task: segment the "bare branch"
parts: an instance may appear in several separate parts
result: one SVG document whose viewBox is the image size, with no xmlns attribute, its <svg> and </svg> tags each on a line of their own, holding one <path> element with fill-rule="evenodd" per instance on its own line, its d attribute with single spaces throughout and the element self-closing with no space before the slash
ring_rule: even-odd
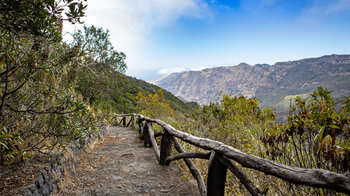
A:
<svg viewBox="0 0 350 196">
<path fill-rule="evenodd" d="M 67 114 L 72 113 L 78 111 L 78 109 L 77 108 L 73 110 L 63 112 L 61 111 L 65 109 L 64 108 L 54 107 L 47 109 L 49 110 L 43 111 L 36 111 L 31 109 L 23 110 L 19 110 L 15 109 L 9 105 L 8 104 L 4 105 L 9 108 L 11 110 L 15 112 L 25 113 L 38 114 Z M 51 111 L 52 110 L 54 111 Z"/>
</svg>

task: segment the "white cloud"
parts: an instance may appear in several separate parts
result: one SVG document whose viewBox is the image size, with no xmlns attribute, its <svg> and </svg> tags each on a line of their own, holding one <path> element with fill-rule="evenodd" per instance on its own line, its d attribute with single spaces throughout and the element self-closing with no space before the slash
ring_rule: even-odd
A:
<svg viewBox="0 0 350 196">
<path fill-rule="evenodd" d="M 307 11 L 306 9 L 306 14 L 308 14 L 315 17 L 319 17 L 322 16 L 336 13 L 342 11 L 346 11 L 350 10 L 350 0 L 342 0 L 324 1 L 320 1 L 314 0 L 313 3 L 313 4 Z"/>
<path fill-rule="evenodd" d="M 328 13 L 332 13 L 340 11 L 349 10 L 350 10 L 350 0 L 339 0 L 334 3 L 329 5 L 327 11 Z"/>
<path fill-rule="evenodd" d="M 185 71 L 185 68 L 183 67 L 174 67 L 172 68 L 164 68 L 159 70 L 158 72 L 159 74 L 163 74 L 167 75 L 168 74 L 177 72 L 181 72 Z"/>
<path fill-rule="evenodd" d="M 322 23 L 322 21 L 324 21 L 331 16 L 335 16 L 339 14 L 341 14 L 341 12 L 349 12 L 350 10 L 350 0 L 326 0 L 322 1 L 318 0 L 313 0 L 312 5 L 309 7 L 304 9 L 301 15 L 300 14 L 300 19 L 305 22 L 306 25 L 318 25 Z"/>
<path fill-rule="evenodd" d="M 194 67 L 189 70 L 194 71 L 200 71 L 208 67 L 202 66 L 199 67 Z"/>
<path fill-rule="evenodd" d="M 150 34 L 158 28 L 170 26 L 174 24 L 181 17 L 188 17 L 200 19 L 203 19 L 211 16 L 211 12 L 209 7 L 205 0 L 89 0 L 85 18 L 84 19 L 86 25 L 94 25 L 98 27 L 109 28 L 111 36 L 111 41 L 117 50 L 125 52 L 127 56 L 128 71 L 133 71 L 137 69 L 144 69 L 149 66 L 154 65 L 155 57 L 148 57 L 145 53 L 152 45 L 149 41 Z M 73 32 L 74 28 L 66 23 L 63 30 Z"/>
</svg>

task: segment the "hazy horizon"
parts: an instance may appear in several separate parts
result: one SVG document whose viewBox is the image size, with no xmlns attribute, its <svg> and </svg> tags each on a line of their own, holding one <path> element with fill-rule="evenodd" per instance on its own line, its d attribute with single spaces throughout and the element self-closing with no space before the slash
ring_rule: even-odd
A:
<svg viewBox="0 0 350 196">
<path fill-rule="evenodd" d="M 138 79 L 140 79 L 151 83 L 156 80 L 171 74 L 174 73 L 178 73 L 190 71 L 201 71 L 204 69 L 208 69 L 218 67 L 223 67 L 236 66 L 246 62 L 243 62 L 233 65 L 211 66 L 213 67 L 203 67 L 196 69 L 191 69 L 185 70 L 187 69 L 176 70 L 172 70 L 172 72 L 166 73 L 160 73 L 158 69 L 152 70 L 147 70 L 142 73 L 142 77 L 144 78 L 138 78 L 137 76 L 133 75 L 128 75 L 127 73 L 128 76 L 135 77 Z M 292 59 L 284 61 L 281 61 L 275 62 L 271 64 L 265 63 L 259 63 L 253 64 L 245 63 L 252 66 L 254 66 L 260 64 L 267 64 L 271 66 L 276 64 L 276 63 L 292 61 L 296 61 L 304 59 L 317 58 L 325 56 L 336 55 L 350 55 L 350 54 L 328 54 L 326 55 L 318 56 L 299 59 Z M 154 72 L 157 71 L 159 72 Z"/>
<path fill-rule="evenodd" d="M 126 74 L 141 79 L 149 81 L 173 72 L 192 70 L 198 70 L 205 68 L 236 65 L 242 62 L 252 65 L 262 63 L 273 64 L 277 62 L 295 60 L 334 54 L 350 54 L 350 0 L 326 0 L 322 1 L 316 0 L 235 0 L 231 1 L 225 0 L 133 0 L 129 1 L 117 0 L 101 0 L 97 1 L 89 0 L 85 21 L 85 25 L 93 25 L 110 30 L 111 41 L 117 50 L 126 53 L 128 66 Z M 64 30 L 72 32 L 75 28 L 64 24 Z"/>
</svg>

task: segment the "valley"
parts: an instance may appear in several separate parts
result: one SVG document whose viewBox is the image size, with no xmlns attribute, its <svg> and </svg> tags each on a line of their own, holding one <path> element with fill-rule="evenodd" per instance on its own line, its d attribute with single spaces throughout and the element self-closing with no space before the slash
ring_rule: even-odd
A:
<svg viewBox="0 0 350 196">
<path fill-rule="evenodd" d="M 350 95 L 350 55 L 329 55 L 316 58 L 311 58 L 293 61 L 275 63 L 274 65 L 262 64 L 250 65 L 243 63 L 235 66 L 211 68 L 198 71 L 190 71 L 178 73 L 173 73 L 167 76 L 154 81 L 153 83 L 171 92 L 175 95 L 187 101 L 194 101 L 202 105 L 206 105 L 212 102 L 216 102 L 220 100 L 222 94 L 230 94 L 233 96 L 245 96 L 249 98 L 257 97 L 262 107 L 271 106 L 275 108 L 278 114 L 287 112 L 292 101 L 291 97 L 301 96 L 304 97 L 316 90 L 318 86 L 322 86 L 333 92 L 332 95 L 338 101 L 344 97 Z"/>
</svg>

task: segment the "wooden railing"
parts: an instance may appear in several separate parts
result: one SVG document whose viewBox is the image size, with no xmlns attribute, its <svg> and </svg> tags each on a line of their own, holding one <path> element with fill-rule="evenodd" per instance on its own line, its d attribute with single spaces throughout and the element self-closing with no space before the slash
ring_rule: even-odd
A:
<svg viewBox="0 0 350 196">
<path fill-rule="evenodd" d="M 184 160 L 191 173 L 197 181 L 198 187 L 202 196 L 207 195 L 224 195 L 227 169 L 229 169 L 239 180 L 250 193 L 252 195 L 263 195 L 267 193 L 258 189 L 249 179 L 240 168 L 235 165 L 232 161 L 236 161 L 244 167 L 254 169 L 269 175 L 271 175 L 292 183 L 313 187 L 331 189 L 340 192 L 350 194 L 350 173 L 341 174 L 321 169 L 307 169 L 289 166 L 241 152 L 231 146 L 226 145 L 220 142 L 194 136 L 177 130 L 170 125 L 160 120 L 150 118 L 137 114 L 115 114 L 116 125 L 121 125 L 125 127 L 138 125 L 139 134 L 144 141 L 144 147 L 153 147 L 157 160 L 160 165 L 169 165 L 172 161 L 180 159 Z M 208 168 L 207 187 L 200 173 L 190 158 L 209 159 Z M 177 138 L 185 142 L 209 151 L 209 153 L 195 152 L 185 152 Z M 152 122 L 160 125 L 164 130 L 155 134 L 152 128 Z M 171 155 L 172 145 L 179 153 L 175 155 Z M 156 140 L 161 135 L 161 143 L 159 149 Z"/>
</svg>

